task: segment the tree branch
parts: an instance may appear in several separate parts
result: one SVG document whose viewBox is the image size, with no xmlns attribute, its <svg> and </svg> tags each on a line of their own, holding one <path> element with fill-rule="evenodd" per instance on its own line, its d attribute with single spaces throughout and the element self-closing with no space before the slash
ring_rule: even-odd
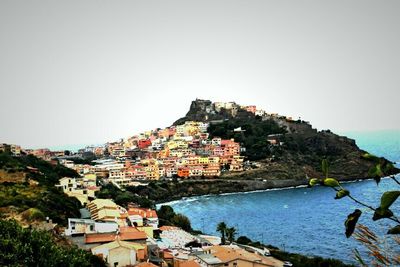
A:
<svg viewBox="0 0 400 267">
<path fill-rule="evenodd" d="M 400 184 L 400 182 L 396 179 L 394 175 L 390 175 L 390 179 L 391 177 L 399 186 Z"/>
<path fill-rule="evenodd" d="M 377 209 L 364 203 L 358 200 L 349 194 L 349 195 L 346 196 L 348 197 L 354 201 L 355 202 L 362 206 L 363 206 L 375 212 L 376 210 Z M 400 220 L 395 216 L 393 215 L 392 217 L 386 218 L 400 224 Z M 336 191 L 338 191 L 340 190 L 336 188 L 332 188 Z M 341 187 L 342 189 L 344 188 L 342 187 Z"/>
</svg>

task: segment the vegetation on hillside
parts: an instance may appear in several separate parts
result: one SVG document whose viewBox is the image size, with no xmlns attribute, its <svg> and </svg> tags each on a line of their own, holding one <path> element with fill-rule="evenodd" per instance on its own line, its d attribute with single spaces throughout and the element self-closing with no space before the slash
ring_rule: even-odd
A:
<svg viewBox="0 0 400 267">
<path fill-rule="evenodd" d="M 189 232 L 193 232 L 190 221 L 185 215 L 177 213 L 174 212 L 173 208 L 167 205 L 162 205 L 157 211 L 158 219 L 159 217 L 159 222 L 160 226 L 166 225 L 170 225 L 179 227 L 184 230 Z"/>
<path fill-rule="evenodd" d="M 74 177 L 79 176 L 76 172 L 59 164 L 54 165 L 30 155 L 23 155 L 19 157 L 14 157 L 7 153 L 0 153 L 0 168 L 2 171 L 0 175 L 0 207 L 3 214 L 15 213 L 19 214 L 30 209 L 34 208 L 37 214 L 41 214 L 44 216 L 26 218 L 34 218 L 49 217 L 56 223 L 64 225 L 69 217 L 79 217 L 79 209 L 81 206 L 80 202 L 75 198 L 69 197 L 59 190 L 54 186 L 63 176 Z M 18 173 L 21 174 L 22 180 L 11 183 L 9 177 Z"/>
<path fill-rule="evenodd" d="M 101 191 L 97 193 L 97 197 L 102 198 L 108 198 L 112 199 L 119 205 L 126 207 L 131 203 L 133 204 L 137 204 L 141 207 L 146 208 L 150 208 L 155 209 L 155 202 L 144 195 L 137 194 L 142 189 L 147 187 L 142 186 L 134 187 L 127 187 L 125 192 L 111 184 L 107 184 L 102 187 Z M 193 232 L 190 221 L 185 215 L 175 213 L 171 206 L 162 205 L 157 212 L 158 217 L 160 226 L 166 225 L 170 225 L 179 227 L 186 231 Z"/>
<path fill-rule="evenodd" d="M 211 124 L 208 129 L 211 138 L 216 137 L 220 137 L 224 139 L 229 139 L 234 138 L 235 141 L 240 143 L 247 149 L 242 154 L 251 160 L 256 160 L 263 159 L 271 155 L 272 150 L 267 140 L 267 136 L 271 134 L 281 134 L 286 133 L 286 130 L 278 125 L 274 120 L 262 120 L 258 116 L 253 119 L 235 118 L 230 119 L 218 124 Z M 241 127 L 242 132 L 235 132 L 234 129 L 238 128 Z"/>
<path fill-rule="evenodd" d="M 2 169 L 9 173 L 14 173 L 20 171 L 28 173 L 27 178 L 29 178 L 37 181 L 43 185 L 53 185 L 57 184 L 60 178 L 65 177 L 76 177 L 80 176 L 75 171 L 64 166 L 58 163 L 53 165 L 51 163 L 38 158 L 32 155 L 24 155 L 17 157 L 15 157 L 10 154 L 6 152 L 0 152 L 0 169 Z"/>
<path fill-rule="evenodd" d="M 126 190 L 137 195 L 153 201 L 160 202 L 168 201 L 174 199 L 178 199 L 184 197 L 200 195 L 213 194 L 218 194 L 222 192 L 236 192 L 243 191 L 243 186 L 240 184 L 232 182 L 219 180 L 209 180 L 205 182 L 201 180 L 187 180 L 185 181 L 162 181 L 150 182 L 148 186 L 126 187 Z"/>
<path fill-rule="evenodd" d="M 135 189 L 137 187 L 128 187 L 123 191 L 118 188 L 110 183 L 103 185 L 100 191 L 96 192 L 96 195 L 98 198 L 113 199 L 117 205 L 126 206 L 130 203 L 134 203 L 137 204 L 141 207 L 146 208 L 155 208 L 155 204 L 153 200 L 147 198 L 134 193 L 131 189 Z"/>
<path fill-rule="evenodd" d="M 98 257 L 93 255 L 89 252 L 79 249 L 75 246 L 57 244 L 54 237 L 50 233 L 27 228 L 22 228 L 17 222 L 12 220 L 10 221 L 0 219 L 0 265 L 3 266 L 86 266 L 106 266 L 104 262 Z"/>
</svg>

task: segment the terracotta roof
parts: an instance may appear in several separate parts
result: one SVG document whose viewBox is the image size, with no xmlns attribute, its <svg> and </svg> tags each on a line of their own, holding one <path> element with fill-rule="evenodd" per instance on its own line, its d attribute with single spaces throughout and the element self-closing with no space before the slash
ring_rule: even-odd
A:
<svg viewBox="0 0 400 267">
<path fill-rule="evenodd" d="M 143 245 L 129 242 L 118 240 L 120 239 L 116 239 L 115 241 L 100 245 L 93 248 L 92 247 L 92 251 L 95 250 L 102 249 L 106 249 L 110 250 L 119 247 L 123 247 L 135 250 L 136 251 L 140 250 L 144 250 L 146 248 Z"/>
<path fill-rule="evenodd" d="M 239 259 L 242 260 L 252 262 L 256 262 L 262 265 L 267 266 L 278 266 L 282 264 L 282 262 L 274 258 L 270 257 L 264 257 L 254 253 L 249 252 L 241 248 L 236 247 L 222 246 L 214 246 L 209 250 L 211 250 L 211 254 L 218 258 L 219 259 L 223 262 L 228 262 Z"/>
<path fill-rule="evenodd" d="M 181 228 L 174 226 L 173 226 L 163 226 L 159 227 L 159 230 L 163 231 L 176 230 Z"/>
<path fill-rule="evenodd" d="M 192 260 L 188 261 L 185 261 L 180 263 L 179 266 L 180 267 L 200 267 L 200 265 L 196 262 Z"/>
<path fill-rule="evenodd" d="M 116 236 L 115 234 L 103 233 L 101 234 L 86 234 L 85 238 L 85 242 L 86 244 L 97 243 L 102 243 L 114 241 Z"/>
<path fill-rule="evenodd" d="M 163 258 L 166 259 L 173 259 L 173 255 L 169 252 L 168 251 L 164 251 L 163 254 Z"/>
<path fill-rule="evenodd" d="M 124 227 L 120 227 L 119 229 L 121 233 L 132 232 L 140 232 L 140 230 L 135 227 L 125 226 Z"/>
<path fill-rule="evenodd" d="M 158 218 L 157 214 L 155 210 L 140 208 L 129 208 L 128 213 L 130 215 L 139 215 L 143 217 L 144 218 Z"/>
<path fill-rule="evenodd" d="M 97 234 L 86 234 L 85 237 L 85 242 L 86 244 L 99 243 L 103 243 L 110 242 L 114 241 L 117 237 L 117 233 L 103 233 L 99 234 L 95 233 Z M 139 231 L 135 232 L 122 232 L 118 235 L 121 241 L 122 240 L 140 240 L 147 239 L 147 236 L 145 232 L 142 232 Z"/>
<path fill-rule="evenodd" d="M 120 233 L 120 236 L 121 240 L 136 240 L 147 239 L 147 236 L 145 232 L 127 232 L 123 233 Z"/>
<path fill-rule="evenodd" d="M 144 262 L 140 263 L 134 266 L 137 267 L 157 267 L 159 266 L 152 264 L 154 263 L 147 262 Z"/>
<path fill-rule="evenodd" d="M 145 231 L 142 231 L 134 227 L 120 227 L 119 230 L 120 234 L 119 232 L 118 238 L 121 240 L 129 240 L 127 241 L 136 240 L 140 240 L 147 239 L 147 235 Z"/>
</svg>

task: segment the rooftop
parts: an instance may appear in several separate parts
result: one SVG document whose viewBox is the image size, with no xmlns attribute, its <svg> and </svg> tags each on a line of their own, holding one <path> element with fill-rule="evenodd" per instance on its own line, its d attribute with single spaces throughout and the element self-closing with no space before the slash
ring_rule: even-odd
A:
<svg viewBox="0 0 400 267">
<path fill-rule="evenodd" d="M 180 267 L 200 267 L 200 265 L 196 262 L 192 260 L 188 260 L 190 261 L 185 261 L 180 263 L 179 266 Z"/>
<path fill-rule="evenodd" d="M 201 255 L 196 256 L 207 264 L 218 264 L 223 262 L 218 258 L 211 254 L 199 254 Z"/>
<path fill-rule="evenodd" d="M 127 230 L 127 231 L 119 233 L 120 234 L 114 233 L 104 233 L 86 234 L 85 237 L 85 242 L 86 244 L 99 243 L 111 242 L 117 239 L 118 238 L 123 241 L 128 240 L 143 240 L 147 239 L 147 236 L 145 232 L 142 232 L 138 230 L 137 231 L 133 231 Z"/>
<path fill-rule="evenodd" d="M 144 262 L 140 263 L 134 266 L 139 267 L 158 267 L 158 266 L 152 263 L 148 262 Z"/>
<path fill-rule="evenodd" d="M 144 246 L 140 244 L 124 241 L 123 241 L 118 238 L 115 241 L 100 245 L 93 248 L 91 249 L 106 249 L 110 250 L 119 247 L 123 247 L 135 250 L 136 251 L 141 249 L 145 249 L 145 246 Z"/>
</svg>

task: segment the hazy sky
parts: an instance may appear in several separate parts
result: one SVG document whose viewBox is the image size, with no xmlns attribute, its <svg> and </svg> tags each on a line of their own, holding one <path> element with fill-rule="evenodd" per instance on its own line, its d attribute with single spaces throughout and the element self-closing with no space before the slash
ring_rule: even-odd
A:
<svg viewBox="0 0 400 267">
<path fill-rule="evenodd" d="M 144 130 L 167 126 L 187 112 L 191 101 L 197 97 L 217 101 L 235 101 L 241 104 L 255 104 L 266 110 L 309 120 L 318 129 L 330 129 L 334 131 L 392 129 L 400 129 L 400 1 L 264 1 L 79 1 L 0 1 L 0 142 L 17 143 L 29 148 L 70 144 L 99 143 L 129 136 Z"/>
</svg>

